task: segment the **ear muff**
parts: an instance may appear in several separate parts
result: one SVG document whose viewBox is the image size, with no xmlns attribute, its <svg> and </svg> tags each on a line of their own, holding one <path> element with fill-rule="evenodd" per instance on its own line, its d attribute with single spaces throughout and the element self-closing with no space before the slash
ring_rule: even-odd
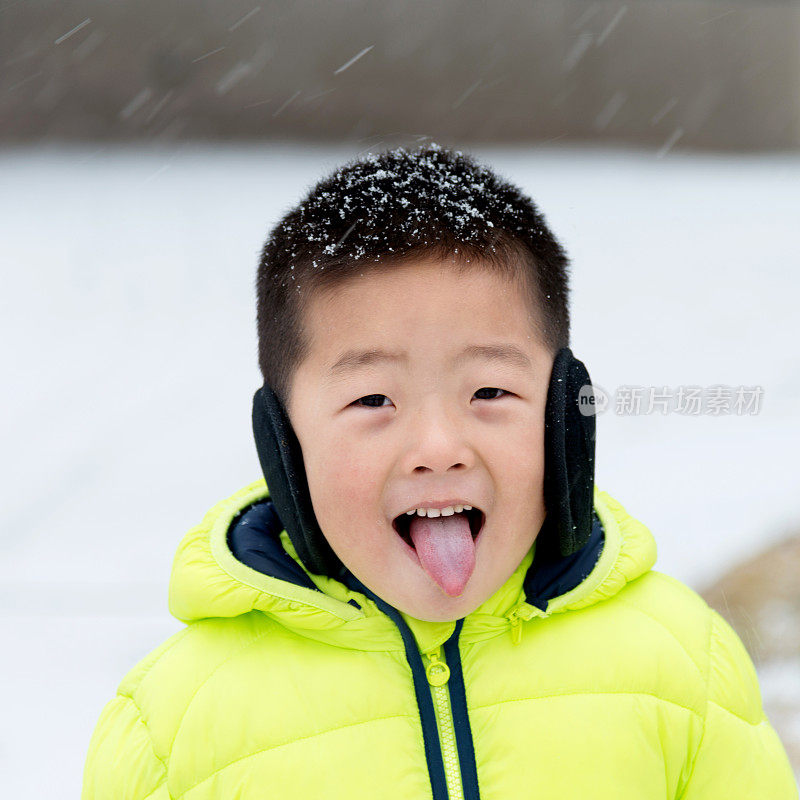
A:
<svg viewBox="0 0 800 800">
<path fill-rule="evenodd" d="M 585 545 L 591 534 L 594 503 L 594 484 L 596 424 L 590 376 L 584 364 L 574 356 L 569 347 L 559 349 L 554 360 L 548 391 L 545 413 L 545 469 L 544 492 L 547 517 L 537 540 L 537 553 L 541 544 L 544 548 L 554 550 L 557 546 L 560 556 L 569 556 Z"/>
<path fill-rule="evenodd" d="M 591 390 L 591 382 L 584 364 L 575 358 L 569 348 L 561 348 L 555 357 L 548 390 L 545 413 L 545 469 L 544 492 L 547 514 L 537 540 L 537 552 L 548 550 L 567 557 L 588 542 L 592 526 L 594 481 L 595 415 L 580 412 L 580 402 Z M 302 562 L 311 573 L 340 578 L 347 570 L 323 535 L 313 510 L 301 448 L 284 407 L 267 383 L 254 393 L 252 416 L 253 431 L 260 464 L 276 511 Z"/>
<path fill-rule="evenodd" d="M 265 383 L 255 394 L 253 399 L 252 420 L 253 430 L 258 456 L 270 494 L 270 499 L 302 562 L 311 573 L 337 577 L 346 569 L 324 537 L 314 513 L 300 444 L 282 403 L 269 385 Z"/>
</svg>

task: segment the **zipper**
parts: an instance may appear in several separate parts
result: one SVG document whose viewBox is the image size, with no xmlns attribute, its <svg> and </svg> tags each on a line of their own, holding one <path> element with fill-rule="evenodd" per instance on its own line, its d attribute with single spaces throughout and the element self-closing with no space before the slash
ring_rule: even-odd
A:
<svg viewBox="0 0 800 800">
<path fill-rule="evenodd" d="M 449 800 L 464 800 L 464 793 L 457 748 L 455 729 L 447 684 L 450 677 L 450 670 L 444 658 L 441 645 L 438 648 L 425 654 L 428 661 L 425 671 L 428 682 L 431 688 L 440 740 Z"/>
<path fill-rule="evenodd" d="M 544 611 L 524 601 L 505 617 L 509 620 L 512 644 L 517 645 L 521 643 L 522 635 L 522 620 L 527 621 L 536 616 L 544 618 L 550 616 L 550 612 Z"/>
<path fill-rule="evenodd" d="M 470 726 L 458 639 L 465 619 L 457 619 L 454 631 L 444 644 L 423 656 L 411 630 L 398 611 L 368 589 L 350 573 L 347 578 L 347 585 L 371 599 L 397 626 L 403 641 L 406 658 L 410 668 L 420 717 L 426 761 L 430 780 L 432 800 L 480 800 L 473 740 Z"/>
</svg>

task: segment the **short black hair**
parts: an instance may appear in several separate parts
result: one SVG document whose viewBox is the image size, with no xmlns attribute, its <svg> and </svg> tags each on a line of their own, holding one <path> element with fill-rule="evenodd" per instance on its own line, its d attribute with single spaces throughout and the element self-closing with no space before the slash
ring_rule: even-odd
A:
<svg viewBox="0 0 800 800">
<path fill-rule="evenodd" d="M 551 354 L 569 345 L 568 258 L 530 197 L 467 154 L 431 143 L 410 151 L 400 147 L 354 159 L 324 178 L 274 226 L 262 249 L 256 280 L 259 366 L 264 379 L 286 407 L 292 375 L 307 354 L 310 343 L 302 323 L 305 305 L 317 291 L 329 288 L 375 267 L 383 270 L 423 256 L 449 260 L 461 270 L 480 265 L 506 274 L 526 289 L 530 301 L 534 325 Z"/>
</svg>

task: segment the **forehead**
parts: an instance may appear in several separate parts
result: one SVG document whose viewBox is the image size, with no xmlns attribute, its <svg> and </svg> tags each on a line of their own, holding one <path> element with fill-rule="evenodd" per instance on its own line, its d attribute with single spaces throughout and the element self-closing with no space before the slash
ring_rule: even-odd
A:
<svg viewBox="0 0 800 800">
<path fill-rule="evenodd" d="M 350 366 L 371 362 L 401 360 L 364 355 L 372 350 L 383 351 L 384 355 L 398 354 L 406 344 L 436 351 L 449 350 L 452 358 L 480 355 L 474 348 L 478 345 L 495 346 L 495 351 L 482 353 L 495 360 L 522 363 L 523 359 L 510 353 L 500 353 L 502 340 L 515 339 L 518 346 L 540 338 L 526 283 L 513 274 L 508 275 L 481 265 L 467 266 L 432 260 L 419 260 L 398 265 L 374 267 L 320 289 L 307 299 L 303 314 L 303 324 L 312 351 L 326 360 L 329 368 L 336 362 Z M 467 353 L 461 351 L 470 345 L 474 347 Z"/>
</svg>

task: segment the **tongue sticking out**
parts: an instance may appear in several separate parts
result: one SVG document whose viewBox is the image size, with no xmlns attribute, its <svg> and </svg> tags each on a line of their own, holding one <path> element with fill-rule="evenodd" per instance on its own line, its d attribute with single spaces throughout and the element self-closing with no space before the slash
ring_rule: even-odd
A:
<svg viewBox="0 0 800 800">
<path fill-rule="evenodd" d="M 415 516 L 411 520 L 409 533 L 422 566 L 443 590 L 450 596 L 457 596 L 461 594 L 474 569 L 475 561 L 475 548 L 467 515 L 462 513 L 457 513 L 452 515 L 432 518 Z"/>
</svg>

